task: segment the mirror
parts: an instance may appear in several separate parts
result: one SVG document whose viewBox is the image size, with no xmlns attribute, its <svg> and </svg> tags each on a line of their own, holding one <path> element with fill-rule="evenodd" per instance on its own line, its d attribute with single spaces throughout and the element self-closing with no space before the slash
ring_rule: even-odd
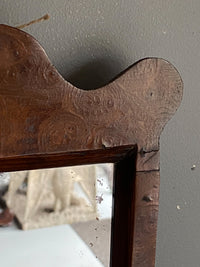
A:
<svg viewBox="0 0 200 267">
<path fill-rule="evenodd" d="M 93 165 L 66 167 L 4 173 L 0 175 L 0 187 L 1 199 L 5 202 L 9 209 L 15 216 L 15 220 L 5 227 L 0 227 L 1 258 L 1 262 L 4 267 L 14 267 L 23 266 L 36 267 L 53 266 L 66 267 L 66 262 L 68 267 L 86 267 L 90 266 L 99 267 L 108 267 L 110 259 L 110 247 L 112 204 L 113 168 L 113 164 L 97 164 Z M 8 190 L 5 189 L 8 183 Z"/>
</svg>

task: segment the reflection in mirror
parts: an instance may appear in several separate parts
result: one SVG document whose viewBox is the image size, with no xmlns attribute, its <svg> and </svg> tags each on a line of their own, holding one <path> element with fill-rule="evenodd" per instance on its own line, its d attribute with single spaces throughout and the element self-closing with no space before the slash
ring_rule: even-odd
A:
<svg viewBox="0 0 200 267">
<path fill-rule="evenodd" d="M 110 259 L 110 242 L 111 228 L 113 169 L 112 164 L 99 164 L 95 165 L 78 166 L 3 173 L 0 174 L 0 192 L 1 202 L 0 225 L 5 227 L 0 227 L 1 259 L 2 266 L 7 267 L 17 267 L 21 266 L 38 267 L 51 266 L 68 267 L 108 267 Z M 28 231 L 18 230 L 20 228 Z"/>
</svg>

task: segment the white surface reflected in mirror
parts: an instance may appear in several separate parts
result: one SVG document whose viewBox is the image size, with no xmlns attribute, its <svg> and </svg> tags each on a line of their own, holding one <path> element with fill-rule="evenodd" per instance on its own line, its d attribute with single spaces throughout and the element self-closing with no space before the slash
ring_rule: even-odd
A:
<svg viewBox="0 0 200 267">
<path fill-rule="evenodd" d="M 10 226 L 0 228 L 1 258 L 1 264 L 5 267 L 19 267 L 23 266 L 36 267 L 55 267 L 90 267 L 108 267 L 110 259 L 110 247 L 112 200 L 113 168 L 112 164 L 99 164 L 97 165 L 91 165 L 27 171 L 10 173 L 5 174 L 10 177 L 9 185 L 9 189 L 3 197 L 11 211 L 14 213 L 21 226 L 25 231 L 19 230 L 14 221 Z"/>
</svg>

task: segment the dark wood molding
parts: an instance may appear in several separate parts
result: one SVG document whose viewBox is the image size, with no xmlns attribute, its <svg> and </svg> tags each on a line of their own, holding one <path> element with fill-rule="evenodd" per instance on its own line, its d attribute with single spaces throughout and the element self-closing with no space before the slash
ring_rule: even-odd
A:
<svg viewBox="0 0 200 267">
<path fill-rule="evenodd" d="M 135 225 L 134 223 L 135 205 L 135 185 L 136 165 L 136 161 L 137 157 L 133 152 L 131 156 L 129 152 L 124 159 L 114 165 L 114 175 L 113 198 L 114 202 L 113 209 L 112 229 L 111 242 L 111 258 L 110 266 L 113 267 L 132 266 L 133 254 L 133 242 L 134 238 L 133 237 Z"/>
<path fill-rule="evenodd" d="M 84 165 L 90 164 L 111 163 L 115 163 L 120 161 L 127 157 L 128 154 L 137 153 L 137 145 L 127 145 L 129 146 L 124 146 L 109 148 L 100 149 L 94 150 L 90 150 L 61 153 L 55 153 L 37 154 L 21 156 L 10 157 L 0 158 L 0 172 L 11 171 L 29 170 L 33 169 L 50 168 L 67 166 Z"/>
<path fill-rule="evenodd" d="M 176 69 L 168 62 L 162 59 L 154 58 L 146 58 L 134 64 L 107 85 L 95 90 L 85 91 L 75 87 L 64 79 L 50 62 L 44 50 L 32 36 L 18 29 L 5 25 L 0 25 L 0 167 L 0 171 L 8 171 L 35 168 L 42 168 L 110 162 L 115 163 L 114 188 L 114 208 L 112 236 L 111 267 L 154 267 L 155 258 L 156 232 L 158 209 L 159 181 L 159 141 L 160 135 L 165 125 L 174 114 L 179 106 L 182 98 L 183 84 L 180 76 Z"/>
</svg>

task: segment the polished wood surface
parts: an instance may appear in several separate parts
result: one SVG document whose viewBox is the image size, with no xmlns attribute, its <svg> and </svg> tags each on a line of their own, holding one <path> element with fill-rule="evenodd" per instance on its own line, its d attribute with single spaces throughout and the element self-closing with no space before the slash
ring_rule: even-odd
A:
<svg viewBox="0 0 200 267">
<path fill-rule="evenodd" d="M 75 87 L 63 79 L 49 60 L 43 49 L 33 37 L 23 31 L 4 25 L 0 25 L 0 166 L 0 171 L 8 171 L 16 169 L 51 167 L 104 162 L 115 162 L 115 186 L 114 191 L 115 197 L 112 236 L 111 266 L 154 267 L 155 258 L 156 232 L 158 208 L 159 182 L 159 137 L 166 123 L 173 115 L 180 104 L 182 97 L 182 81 L 178 72 L 170 63 L 162 59 L 148 58 L 140 61 L 129 68 L 106 86 L 95 90 L 85 91 Z M 127 155 L 122 158 L 120 153 L 124 153 Z M 111 152 L 112 156 L 105 156 Z M 120 232 L 124 229 L 125 235 Z"/>
</svg>

